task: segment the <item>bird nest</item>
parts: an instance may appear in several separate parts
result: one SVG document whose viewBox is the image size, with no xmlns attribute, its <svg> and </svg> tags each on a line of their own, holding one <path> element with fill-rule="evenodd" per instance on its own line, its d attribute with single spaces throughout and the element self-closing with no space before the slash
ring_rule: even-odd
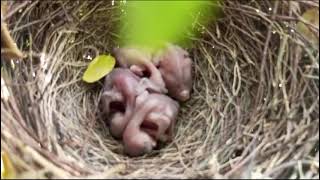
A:
<svg viewBox="0 0 320 180">
<path fill-rule="evenodd" d="M 319 178 L 319 45 L 313 41 L 319 38 L 319 27 L 302 20 L 301 14 L 312 7 L 318 9 L 318 1 L 275 1 L 271 0 L 251 1 L 224 0 L 217 4 L 222 13 L 220 17 L 205 25 L 196 22 L 194 26 L 200 33 L 200 37 L 189 37 L 193 45 L 187 49 L 193 59 L 193 86 L 191 99 L 181 105 L 173 141 L 143 156 L 132 158 L 124 154 L 121 142 L 112 138 L 106 125 L 98 114 L 98 100 L 101 95 L 102 83 L 88 84 L 82 81 L 82 76 L 89 62 L 98 54 L 109 53 L 117 44 L 117 23 L 123 11 L 119 11 L 123 2 L 101 1 L 25 1 L 13 2 L 13 7 L 6 20 L 12 37 L 27 58 L 21 59 L 2 60 L 1 81 L 1 150 L 7 152 L 19 177 L 64 178 L 70 177 L 107 178 L 211 178 L 253 177 L 287 178 Z M 298 22 L 303 22 L 313 33 L 314 38 L 309 39 L 297 30 Z"/>
</svg>

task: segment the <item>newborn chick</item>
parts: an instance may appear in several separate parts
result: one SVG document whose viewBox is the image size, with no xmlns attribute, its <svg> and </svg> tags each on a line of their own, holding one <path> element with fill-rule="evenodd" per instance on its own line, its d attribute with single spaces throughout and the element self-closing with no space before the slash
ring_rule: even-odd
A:
<svg viewBox="0 0 320 180">
<path fill-rule="evenodd" d="M 125 130 L 123 136 L 124 148 L 125 152 L 131 156 L 139 156 L 149 152 L 156 146 L 156 140 L 164 136 L 166 132 L 172 133 L 171 129 L 174 125 L 174 123 L 177 116 L 179 107 L 178 103 L 167 96 L 162 94 L 150 94 L 146 91 L 136 98 L 136 104 L 135 108 L 134 113 Z M 146 124 L 153 124 L 156 128 L 151 127 Z M 144 122 L 146 127 L 143 127 Z"/>
<path fill-rule="evenodd" d="M 167 44 L 166 48 L 162 51 L 158 52 L 155 56 L 153 62 L 159 62 L 159 70 L 164 80 L 167 89 L 170 96 L 175 98 L 180 101 L 185 101 L 189 99 L 192 86 L 192 62 L 187 51 L 184 50 L 180 47 L 176 45 Z"/>
<path fill-rule="evenodd" d="M 120 66 L 126 68 L 130 68 L 131 71 L 140 76 L 144 76 L 144 72 L 146 72 L 150 75 L 149 79 L 161 87 L 163 91 L 167 91 L 166 87 L 165 89 L 165 84 L 159 71 L 152 60 L 152 56 L 151 53 L 141 50 L 143 49 L 129 47 L 125 47 L 123 48 L 115 48 L 113 51 L 113 55 Z"/>
<path fill-rule="evenodd" d="M 147 113 L 146 117 L 141 126 L 141 129 L 146 132 L 157 140 L 163 141 L 167 141 L 172 139 L 173 131 L 178 113 L 179 109 L 179 105 L 178 102 L 167 96 L 162 94 L 157 94 L 153 93 L 149 95 L 147 99 L 150 101 L 152 99 L 158 102 L 156 106 L 152 107 L 152 111 L 148 114 Z"/>
<path fill-rule="evenodd" d="M 146 78 L 140 78 L 130 71 L 131 70 L 120 68 L 115 68 L 111 73 L 106 76 L 104 84 L 103 93 L 101 99 L 103 109 L 103 113 L 109 116 L 111 113 L 115 113 L 112 117 L 109 123 L 110 127 L 110 131 L 113 136 L 117 138 L 121 138 L 128 121 L 128 119 L 131 115 L 135 104 L 136 96 L 140 94 L 145 90 L 150 90 L 148 91 L 162 93 L 161 88 L 156 85 L 152 82 Z"/>
</svg>

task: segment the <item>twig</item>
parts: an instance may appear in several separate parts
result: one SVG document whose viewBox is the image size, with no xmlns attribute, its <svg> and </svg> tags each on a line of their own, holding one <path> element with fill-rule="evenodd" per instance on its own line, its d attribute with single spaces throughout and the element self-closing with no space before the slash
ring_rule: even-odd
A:
<svg viewBox="0 0 320 180">
<path fill-rule="evenodd" d="M 263 85 L 265 82 L 265 77 L 264 72 L 267 56 L 268 49 L 270 40 L 271 39 L 272 29 L 272 24 L 269 24 L 268 28 L 267 33 L 266 41 L 265 42 L 263 51 L 261 60 L 260 73 L 260 80 L 257 94 L 258 94 L 257 98 L 256 99 L 255 104 L 257 104 L 262 101 L 262 97 Z M 279 1 L 274 1 L 274 5 L 273 12 L 271 19 L 273 20 L 274 19 L 277 12 Z"/>
</svg>

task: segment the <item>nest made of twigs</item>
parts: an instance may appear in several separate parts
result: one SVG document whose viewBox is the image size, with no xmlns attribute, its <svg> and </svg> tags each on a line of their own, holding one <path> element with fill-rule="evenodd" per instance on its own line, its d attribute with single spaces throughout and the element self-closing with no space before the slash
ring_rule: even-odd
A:
<svg viewBox="0 0 320 180">
<path fill-rule="evenodd" d="M 25 1 L 13 3 L 17 8 L 8 20 L 10 32 L 20 48 L 28 57 L 22 60 L 1 60 L 3 64 L 1 87 L 1 150 L 7 151 L 21 177 L 65 178 L 70 177 L 126 178 L 201 178 L 260 177 L 319 178 L 319 47 L 307 39 L 296 30 L 296 25 L 304 11 L 310 8 L 318 8 L 318 1 L 276 1 L 272 0 L 246 1 L 225 0 L 217 4 L 224 14 L 219 19 L 204 26 L 200 24 L 195 25 L 202 32 L 199 38 L 190 37 L 194 44 L 188 50 L 194 61 L 194 80 L 192 98 L 182 105 L 176 127 L 174 141 L 147 155 L 135 158 L 128 157 L 122 153 L 122 142 L 113 139 L 109 133 L 108 129 L 98 114 L 98 100 L 101 94 L 102 83 L 86 84 L 81 80 L 83 73 L 91 59 L 101 53 L 109 53 L 117 44 L 116 24 L 119 20 L 121 2 L 103 1 Z M 312 27 L 315 33 L 319 38 L 319 27 Z"/>
</svg>

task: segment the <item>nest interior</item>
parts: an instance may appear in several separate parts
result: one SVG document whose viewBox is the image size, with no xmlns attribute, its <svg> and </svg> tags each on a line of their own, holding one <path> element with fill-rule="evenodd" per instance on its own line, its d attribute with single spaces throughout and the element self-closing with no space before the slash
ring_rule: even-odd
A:
<svg viewBox="0 0 320 180">
<path fill-rule="evenodd" d="M 177 123 L 174 141 L 142 157 L 132 158 L 124 156 L 121 142 L 113 139 L 98 112 L 98 100 L 101 94 L 102 82 L 91 84 L 84 83 L 81 78 L 89 62 L 98 54 L 110 52 L 117 44 L 118 35 L 115 29 L 121 13 L 126 13 L 119 10 L 126 1 L 31 1 L 13 2 L 13 9 L 7 21 L 11 33 L 21 50 L 29 56 L 23 60 L 2 60 L 1 81 L 1 150 L 7 151 L 20 177 L 64 178 L 69 177 L 135 178 L 203 178 L 260 177 L 319 178 L 319 46 L 299 33 L 296 27 L 303 12 L 311 8 L 319 8 L 318 1 L 275 1 L 271 0 L 251 1 L 224 0 L 215 5 L 221 8 L 222 16 L 216 20 L 204 25 L 198 23 L 194 26 L 201 32 L 199 37 L 189 37 L 193 43 L 187 50 L 191 54 L 194 64 L 192 98 L 181 106 Z M 319 28 L 308 24 L 312 30 L 315 37 L 319 39 Z"/>
</svg>

